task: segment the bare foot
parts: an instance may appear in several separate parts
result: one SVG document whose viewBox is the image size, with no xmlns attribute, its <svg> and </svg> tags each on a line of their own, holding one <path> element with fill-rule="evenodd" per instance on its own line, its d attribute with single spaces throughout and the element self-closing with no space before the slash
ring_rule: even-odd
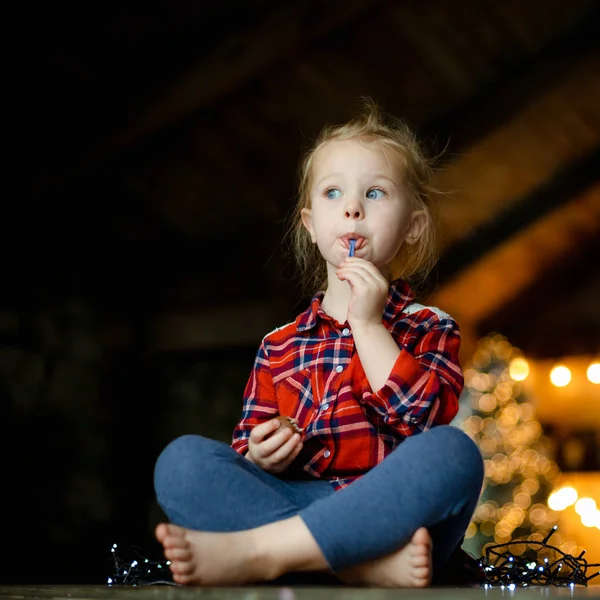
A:
<svg viewBox="0 0 600 600">
<path fill-rule="evenodd" d="M 163 545 L 165 557 L 171 561 L 170 568 L 175 582 L 186 585 L 206 585 L 211 586 L 244 584 L 268 579 L 261 571 L 261 563 L 254 557 L 252 538 L 244 531 L 232 533 L 219 533 L 195 531 L 170 524 L 161 523 L 157 526 L 155 534 L 159 542 Z"/>
<path fill-rule="evenodd" d="M 426 528 L 420 528 L 415 533 L 409 543 L 399 550 L 391 554 L 336 573 L 343 582 L 353 585 L 362 585 L 391 588 L 405 587 L 420 588 L 429 586 L 431 582 L 432 568 L 432 560 L 431 555 L 432 545 L 430 536 Z"/>
</svg>

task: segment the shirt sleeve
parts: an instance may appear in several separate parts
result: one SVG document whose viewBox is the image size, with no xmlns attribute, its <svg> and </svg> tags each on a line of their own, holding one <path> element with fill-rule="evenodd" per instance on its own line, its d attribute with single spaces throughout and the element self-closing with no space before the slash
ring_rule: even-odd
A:
<svg viewBox="0 0 600 600">
<path fill-rule="evenodd" d="M 436 425 L 447 424 L 457 415 L 459 398 L 463 388 L 464 380 L 459 360 L 460 336 L 458 325 L 450 318 L 441 319 L 432 312 L 432 316 L 418 326 L 424 332 L 417 340 L 412 351 L 402 348 L 385 385 L 376 392 L 366 391 L 363 395 L 363 400 L 368 404 L 375 419 L 386 424 L 403 436 L 409 436 L 426 430 Z"/>
<path fill-rule="evenodd" d="M 243 407 L 241 420 L 234 429 L 231 447 L 241 455 L 245 455 L 248 449 L 248 442 L 251 430 L 257 425 L 267 421 L 278 414 L 278 406 L 270 369 L 270 364 L 266 349 L 265 340 L 263 340 L 257 353 L 253 368 L 243 394 Z"/>
</svg>

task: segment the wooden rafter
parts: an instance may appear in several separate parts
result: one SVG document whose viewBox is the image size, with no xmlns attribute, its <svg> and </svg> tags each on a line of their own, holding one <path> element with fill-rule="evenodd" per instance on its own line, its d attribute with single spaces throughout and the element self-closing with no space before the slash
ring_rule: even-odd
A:
<svg viewBox="0 0 600 600">
<path fill-rule="evenodd" d="M 487 134 L 497 129 L 550 88 L 558 81 L 569 75 L 586 56 L 594 56 L 600 47 L 600 33 L 599 29 L 600 7 L 596 6 L 588 18 L 583 20 L 576 28 L 568 29 L 548 44 L 543 46 L 528 60 L 505 68 L 493 84 L 484 86 L 464 103 L 429 121 L 418 128 L 422 137 L 436 139 L 441 146 L 446 146 L 451 156 L 453 151 L 460 151 L 476 143 Z"/>
<path fill-rule="evenodd" d="M 494 220 L 486 222 L 475 230 L 473 234 L 466 236 L 447 250 L 438 263 L 435 270 L 435 281 L 442 285 L 449 281 L 472 263 L 474 257 L 483 256 L 519 232 L 524 230 L 536 221 L 560 206 L 567 203 L 590 187 L 597 181 L 600 170 L 600 143 L 591 152 L 559 169 L 556 173 L 549 175 L 547 179 L 517 203 L 509 205 L 498 213 Z"/>
<path fill-rule="evenodd" d="M 465 359 L 470 358 L 476 339 L 478 324 L 510 302 L 550 269 L 552 265 L 579 245 L 586 243 L 600 234 L 600 185 L 597 184 L 569 203 L 559 207 L 478 260 L 443 286 L 427 300 L 449 312 L 461 325 L 464 340 L 463 351 Z"/>
<path fill-rule="evenodd" d="M 596 100 L 600 95 L 600 56 L 591 56 L 581 63 L 568 74 L 494 132 L 471 146 L 438 175 L 436 182 L 437 188 L 451 194 L 451 200 L 444 202 L 442 217 L 443 245 L 448 248 L 461 240 L 469 238 L 479 228 L 490 222 L 510 206 L 516 206 L 566 166 L 583 158 L 600 144 L 600 106 Z"/>
</svg>

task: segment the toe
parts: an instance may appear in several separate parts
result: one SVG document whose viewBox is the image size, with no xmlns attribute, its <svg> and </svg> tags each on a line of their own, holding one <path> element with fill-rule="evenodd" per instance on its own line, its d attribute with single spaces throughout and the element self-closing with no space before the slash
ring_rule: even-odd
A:
<svg viewBox="0 0 600 600">
<path fill-rule="evenodd" d="M 414 567 L 412 569 L 411 575 L 416 585 L 421 586 L 425 586 L 429 585 L 431 578 L 431 569 L 429 564 L 424 566 Z"/>
<path fill-rule="evenodd" d="M 158 540 L 158 541 L 162 543 L 164 539 L 168 534 L 168 524 L 164 523 L 161 523 L 156 527 L 155 531 L 155 535 Z"/>
<path fill-rule="evenodd" d="M 173 580 L 177 583 L 182 585 L 186 585 L 190 583 L 191 581 L 191 575 L 187 574 L 178 574 L 174 573 L 173 578 Z"/>
<path fill-rule="evenodd" d="M 425 575 L 427 576 L 418 577 L 420 576 L 415 576 L 413 580 L 413 586 L 417 588 L 423 588 L 428 587 L 430 583 L 429 576 Z"/>
<path fill-rule="evenodd" d="M 409 553 L 412 558 L 423 557 L 428 557 L 430 554 L 430 547 L 422 544 L 418 545 L 413 543 L 410 548 L 410 552 Z"/>
<path fill-rule="evenodd" d="M 157 526 L 155 530 L 155 534 L 158 540 L 164 545 L 168 539 L 172 544 L 174 539 L 179 538 L 184 539 L 185 535 L 185 529 L 173 524 L 167 523 L 162 523 Z"/>
<path fill-rule="evenodd" d="M 430 559 L 428 553 L 416 555 L 410 558 L 410 565 L 415 568 L 428 568 L 430 563 Z"/>
<path fill-rule="evenodd" d="M 193 564 L 189 561 L 172 561 L 170 567 L 173 574 L 178 576 L 183 576 L 190 575 L 193 571 Z"/>
<path fill-rule="evenodd" d="M 431 539 L 427 529 L 422 527 L 415 532 L 411 541 L 418 545 L 428 545 L 431 543 Z"/>
<path fill-rule="evenodd" d="M 166 547 L 165 551 L 165 555 L 167 559 L 172 560 L 177 560 L 188 561 L 192 559 L 192 554 L 191 550 L 187 547 L 182 547 L 172 546 L 170 547 Z"/>
<path fill-rule="evenodd" d="M 180 536 L 178 537 L 182 537 L 185 535 L 186 529 L 182 527 L 169 523 L 170 524 L 165 524 L 167 531 L 168 535 L 173 537 Z"/>
<path fill-rule="evenodd" d="M 165 551 L 170 549 L 183 548 L 187 547 L 187 542 L 184 538 L 177 536 L 166 536 L 162 541 L 163 546 Z"/>
</svg>

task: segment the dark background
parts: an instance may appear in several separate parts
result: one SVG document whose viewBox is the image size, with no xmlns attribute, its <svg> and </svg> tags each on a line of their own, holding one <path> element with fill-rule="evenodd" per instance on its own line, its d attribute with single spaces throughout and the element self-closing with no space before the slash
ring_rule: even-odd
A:
<svg viewBox="0 0 600 600">
<path fill-rule="evenodd" d="M 599 9 L 596 2 L 458 0 L 309 2 L 228 1 L 159 3 L 144 6 L 99 4 L 21 6 L 5 25 L 16 38 L 7 83 L 7 167 L 0 222 L 2 261 L 0 305 L 0 430 L 3 448 L 3 542 L 8 554 L 0 573 L 4 583 L 103 583 L 110 572 L 110 546 L 136 544 L 149 556 L 160 556 L 151 531 L 162 515 L 153 500 L 152 467 L 162 447 L 179 434 L 195 432 L 228 442 L 241 410 L 241 396 L 260 338 L 274 327 L 290 320 L 306 305 L 281 241 L 294 198 L 298 157 L 324 123 L 344 121 L 355 112 L 361 95 L 368 95 L 415 127 L 431 153 L 442 152 L 436 184 L 445 194 L 440 196 L 443 257 L 420 296 L 452 313 L 462 326 L 466 361 L 481 335 L 499 330 L 528 355 L 542 359 L 599 353 L 600 111 Z"/>
</svg>

